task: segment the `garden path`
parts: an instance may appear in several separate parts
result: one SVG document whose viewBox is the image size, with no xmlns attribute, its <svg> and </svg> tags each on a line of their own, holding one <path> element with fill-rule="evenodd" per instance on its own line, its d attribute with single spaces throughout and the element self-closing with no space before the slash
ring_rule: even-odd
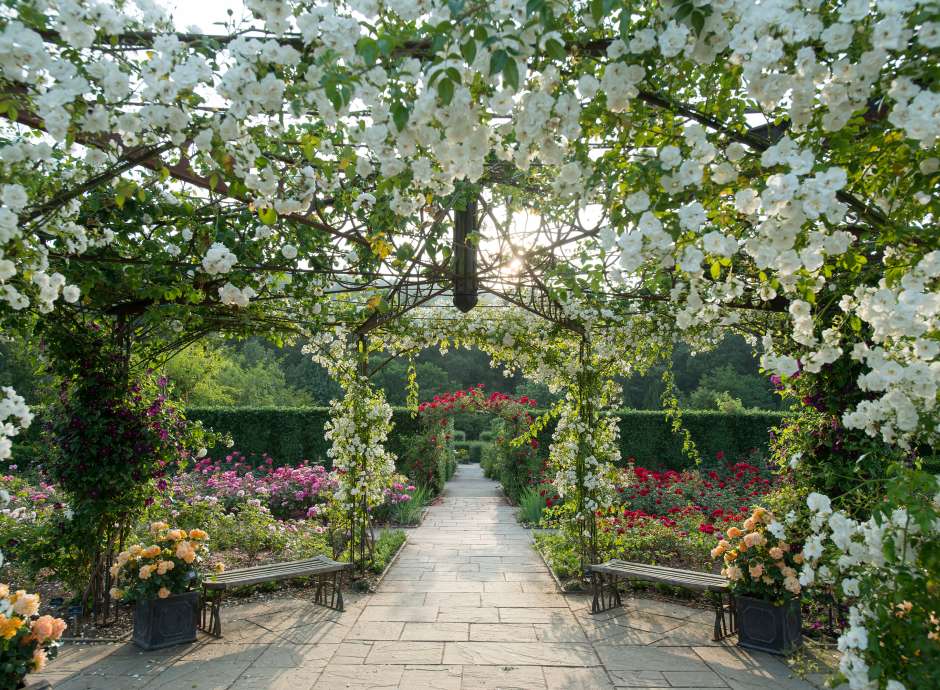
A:
<svg viewBox="0 0 940 690">
<path fill-rule="evenodd" d="M 625 608 L 592 617 L 587 595 L 562 595 L 531 542 L 530 533 L 518 524 L 497 483 L 483 478 L 478 465 L 462 466 L 438 503 L 430 508 L 421 527 L 409 531 L 408 541 L 374 595 L 350 595 L 346 611 L 338 614 L 291 597 L 223 608 L 225 638 L 218 641 L 202 636 L 196 646 L 145 654 L 128 645 L 69 646 L 44 675 L 57 690 L 155 688 L 314 690 L 400 688 L 411 690 L 480 690 L 490 688 L 548 690 L 668 687 L 801 690 L 812 686 L 793 677 L 786 665 L 775 658 L 711 642 L 711 612 L 645 599 L 627 599 Z"/>
</svg>

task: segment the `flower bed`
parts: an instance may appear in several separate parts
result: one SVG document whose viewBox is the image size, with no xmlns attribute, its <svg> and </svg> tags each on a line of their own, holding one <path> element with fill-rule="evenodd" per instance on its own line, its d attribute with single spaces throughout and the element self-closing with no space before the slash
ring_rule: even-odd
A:
<svg viewBox="0 0 940 690">
<path fill-rule="evenodd" d="M 616 558 L 704 571 L 716 570 L 710 554 L 729 526 L 743 521 L 750 513 L 750 509 L 780 484 L 760 458 L 752 457 L 748 461 L 726 462 L 720 453 L 712 467 L 678 472 L 673 470 L 655 471 L 631 465 L 619 471 L 614 504 L 608 511 L 597 513 L 599 560 Z M 581 577 L 573 545 L 561 535 L 538 535 L 538 544 L 561 580 Z M 542 523 L 551 527 L 564 518 L 564 504 L 558 505 L 559 496 L 543 485 L 538 490 L 543 494 L 546 507 Z"/>
</svg>

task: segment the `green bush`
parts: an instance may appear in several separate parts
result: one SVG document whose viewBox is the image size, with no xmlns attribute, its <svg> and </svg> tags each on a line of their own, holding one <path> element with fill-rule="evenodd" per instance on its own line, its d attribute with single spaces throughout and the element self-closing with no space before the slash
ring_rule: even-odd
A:
<svg viewBox="0 0 940 690">
<path fill-rule="evenodd" d="M 480 433 L 479 438 L 480 441 L 489 443 L 492 442 L 495 436 L 494 432 L 491 430 L 487 430 Z"/>
<path fill-rule="evenodd" d="M 462 443 L 467 441 L 466 435 L 465 431 L 455 428 L 453 432 L 453 436 L 455 443 Z"/>
<path fill-rule="evenodd" d="M 484 447 L 492 444 L 482 441 L 466 441 L 462 442 L 458 441 L 454 444 L 456 451 L 464 450 L 466 455 L 463 461 L 471 463 L 480 463 Z"/>
<path fill-rule="evenodd" d="M 489 427 L 491 420 L 490 415 L 477 412 L 467 412 L 454 415 L 455 428 L 465 433 L 466 440 L 484 440 L 481 436 Z"/>
<path fill-rule="evenodd" d="M 374 559 L 370 567 L 372 571 L 378 574 L 382 573 L 388 565 L 406 539 L 406 536 L 403 530 L 398 529 L 383 531 L 375 542 L 374 547 Z"/>
<path fill-rule="evenodd" d="M 519 511 L 518 516 L 520 521 L 526 525 L 536 526 L 541 522 L 542 514 L 546 507 L 546 500 L 542 493 L 546 487 L 541 486 L 537 487 L 527 487 L 521 493 L 519 499 Z M 549 489 L 554 493 L 554 488 L 549 485 Z"/>
<path fill-rule="evenodd" d="M 499 466 L 500 454 L 494 443 L 488 443 L 482 448 L 480 464 L 484 477 L 495 480 L 499 478 Z"/>
<path fill-rule="evenodd" d="M 398 470 L 408 476 L 416 485 L 429 488 L 435 495 L 442 491 L 446 482 L 451 478 L 456 470 L 456 453 L 452 434 L 453 430 L 452 420 L 447 419 L 445 425 L 431 430 L 423 430 L 412 435 L 403 445 L 404 451 L 398 458 Z"/>
</svg>

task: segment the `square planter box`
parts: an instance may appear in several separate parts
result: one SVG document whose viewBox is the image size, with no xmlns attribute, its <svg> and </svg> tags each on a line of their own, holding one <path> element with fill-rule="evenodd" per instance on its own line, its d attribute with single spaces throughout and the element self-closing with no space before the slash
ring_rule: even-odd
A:
<svg viewBox="0 0 940 690">
<path fill-rule="evenodd" d="M 738 646 L 779 655 L 789 655 L 801 645 L 801 614 L 799 598 L 790 599 L 782 606 L 776 606 L 769 601 L 743 596 L 736 596 L 735 600 L 738 640 Z"/>
<path fill-rule="evenodd" d="M 199 591 L 192 591 L 160 599 L 138 601 L 134 608 L 134 620 L 133 643 L 144 650 L 153 650 L 183 643 L 195 642 L 199 611 Z"/>
</svg>

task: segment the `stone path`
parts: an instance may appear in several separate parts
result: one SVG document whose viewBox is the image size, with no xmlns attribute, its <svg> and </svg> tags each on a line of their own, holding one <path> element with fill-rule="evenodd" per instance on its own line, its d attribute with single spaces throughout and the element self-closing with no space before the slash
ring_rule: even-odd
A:
<svg viewBox="0 0 940 690">
<path fill-rule="evenodd" d="M 812 686 L 793 677 L 784 663 L 768 655 L 746 653 L 731 645 L 710 642 L 712 613 L 646 599 L 628 599 L 625 608 L 592 617 L 587 595 L 562 596 L 496 483 L 483 478 L 477 466 L 462 466 L 439 504 L 431 508 L 422 526 L 409 532 L 408 543 L 374 595 L 350 596 L 346 611 L 338 614 L 297 598 L 281 598 L 271 602 L 223 608 L 225 639 L 217 641 L 201 635 L 198 645 L 145 654 L 128 645 L 69 646 L 44 674 L 57 690 L 147 688 L 318 690 L 348 689 L 469 690 L 521 688 L 527 690 L 604 690 L 610 688 L 713 688 L 801 690 Z"/>
</svg>

